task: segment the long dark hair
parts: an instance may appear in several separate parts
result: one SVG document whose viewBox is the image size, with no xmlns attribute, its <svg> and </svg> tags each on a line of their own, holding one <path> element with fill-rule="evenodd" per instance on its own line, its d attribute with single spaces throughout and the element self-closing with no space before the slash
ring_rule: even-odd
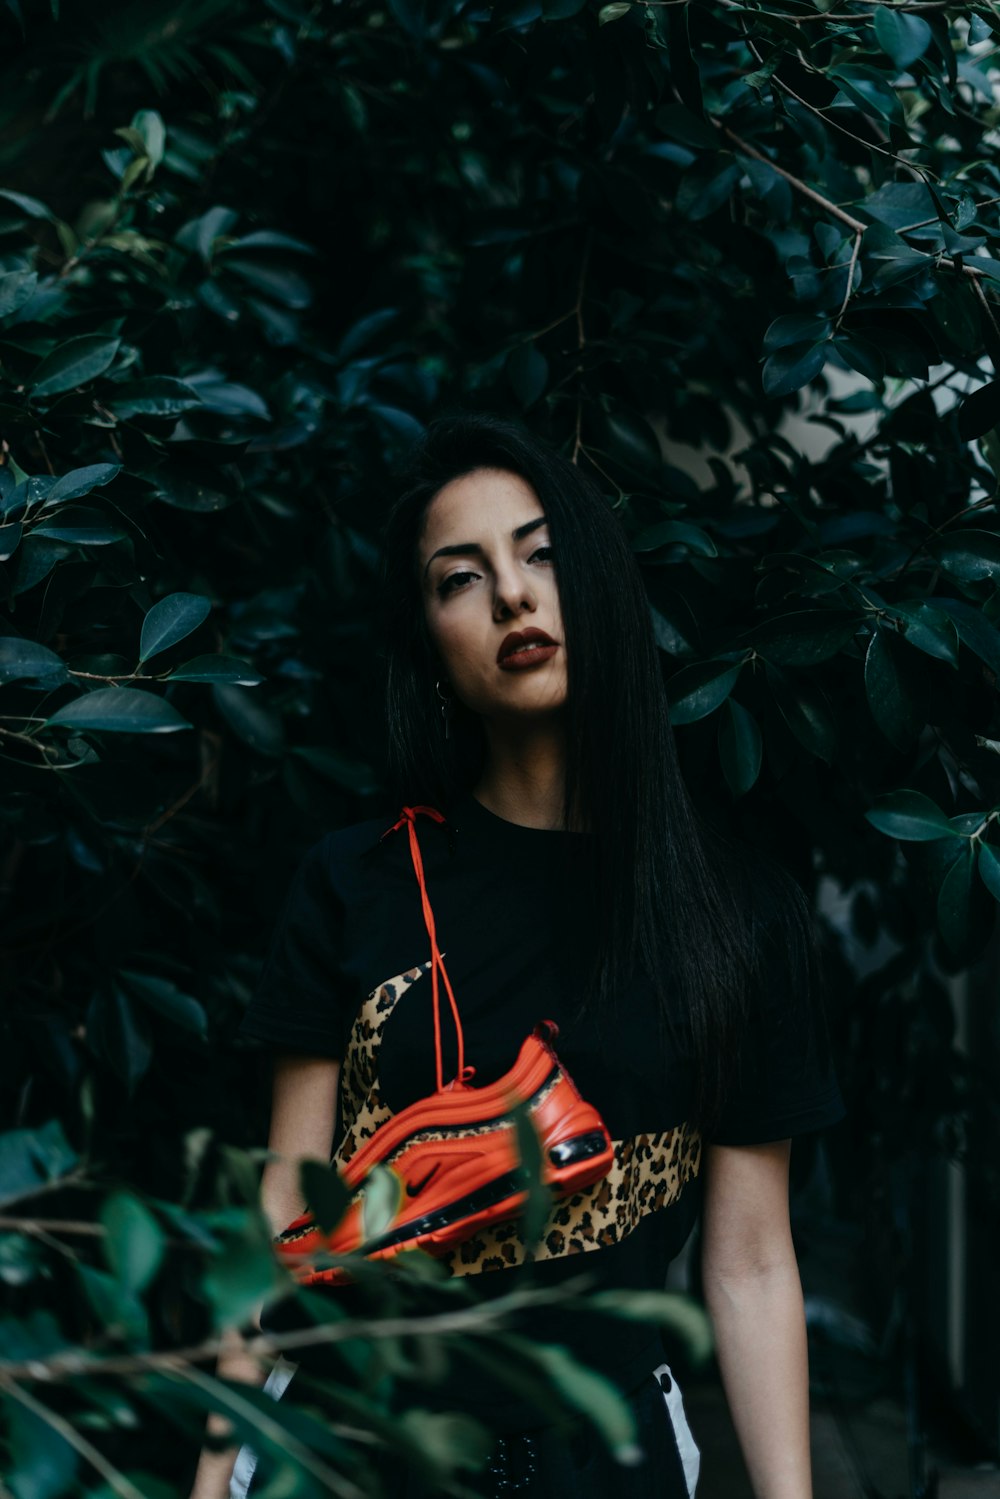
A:
<svg viewBox="0 0 1000 1499">
<path fill-rule="evenodd" d="M 432 422 L 412 453 L 384 534 L 383 613 L 386 643 L 389 772 L 399 803 L 430 802 L 446 810 L 457 793 L 473 786 L 482 766 L 483 736 L 476 716 L 458 712 L 448 739 L 443 733 L 436 679 L 441 675 L 425 620 L 416 552 L 428 504 L 448 481 L 479 468 L 495 468 L 517 473 L 533 488 L 548 519 L 567 651 L 568 686 L 564 823 L 592 833 L 590 905 L 579 924 L 593 942 L 583 1006 L 597 1017 L 613 1017 L 636 965 L 646 972 L 658 994 L 662 1035 L 674 1035 L 685 1021 L 697 1059 L 696 1113 L 709 1123 L 724 1099 L 736 1066 L 753 983 L 759 979 L 763 942 L 777 940 L 804 983 L 815 981 L 817 948 L 802 888 L 772 859 L 713 828 L 693 804 L 681 774 L 644 583 L 622 526 L 597 485 L 578 467 L 513 419 L 454 407 Z"/>
</svg>

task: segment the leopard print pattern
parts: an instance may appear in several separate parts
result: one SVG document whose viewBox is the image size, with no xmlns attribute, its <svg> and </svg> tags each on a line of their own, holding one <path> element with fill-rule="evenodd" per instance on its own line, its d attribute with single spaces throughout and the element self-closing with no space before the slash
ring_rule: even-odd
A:
<svg viewBox="0 0 1000 1499">
<path fill-rule="evenodd" d="M 341 1081 L 341 1094 L 344 1105 L 344 1122 L 347 1127 L 362 1106 L 376 1078 L 377 1070 L 376 1059 L 385 1025 L 404 991 L 421 978 L 431 968 L 429 959 L 382 983 L 368 994 L 354 1021 L 345 1052 Z"/>
<path fill-rule="evenodd" d="M 439 1256 L 457 1276 L 599 1249 L 622 1241 L 645 1215 L 677 1201 L 685 1184 L 697 1176 L 701 1160 L 702 1136 L 694 1126 L 685 1122 L 670 1130 L 613 1142 L 614 1161 L 607 1175 L 591 1187 L 553 1204 L 539 1242 L 532 1251 L 521 1236 L 518 1219 L 493 1225 Z M 384 1028 L 401 996 L 431 968 L 430 960 L 413 966 L 374 989 L 364 1001 L 352 1027 L 342 1067 L 340 1095 L 343 1136 L 331 1164 L 342 1167 L 393 1114 L 377 1089 L 377 1056 Z M 419 1138 L 429 1140 L 441 1137 L 436 1131 L 422 1131 Z M 497 1126 L 491 1123 L 469 1133 L 487 1132 Z"/>
<path fill-rule="evenodd" d="M 377 1085 L 377 1055 L 385 1025 L 404 992 L 430 970 L 431 962 L 427 960 L 382 983 L 367 996 L 354 1022 L 345 1052 L 340 1087 L 343 1136 L 331 1163 L 337 1167 L 347 1163 L 360 1146 L 393 1114 L 382 1098 Z"/>
<path fill-rule="evenodd" d="M 529 1259 L 542 1260 L 599 1249 L 620 1242 L 634 1229 L 641 1218 L 676 1201 L 686 1183 L 698 1175 L 701 1157 L 701 1134 L 694 1126 L 684 1123 L 668 1131 L 614 1142 L 614 1161 L 607 1175 L 592 1187 L 553 1204 L 539 1242 L 532 1253 L 521 1237 L 517 1220 L 495 1224 L 439 1256 L 455 1276 L 519 1265 Z"/>
</svg>

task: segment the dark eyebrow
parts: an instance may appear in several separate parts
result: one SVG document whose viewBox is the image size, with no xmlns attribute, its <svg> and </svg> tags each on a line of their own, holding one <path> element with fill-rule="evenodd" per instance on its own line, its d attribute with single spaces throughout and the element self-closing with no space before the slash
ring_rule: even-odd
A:
<svg viewBox="0 0 1000 1499">
<path fill-rule="evenodd" d="M 445 546 L 434 552 L 428 560 L 424 570 L 424 578 L 431 563 L 435 558 L 442 556 L 481 555 L 482 551 L 481 545 L 476 542 L 468 542 Z M 513 540 L 518 541 L 547 522 L 547 517 L 543 515 L 531 520 L 514 529 L 511 534 Z"/>
</svg>

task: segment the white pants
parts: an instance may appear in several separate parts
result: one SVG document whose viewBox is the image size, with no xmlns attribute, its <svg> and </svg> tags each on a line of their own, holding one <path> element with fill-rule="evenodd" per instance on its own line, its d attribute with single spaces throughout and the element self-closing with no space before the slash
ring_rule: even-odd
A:
<svg viewBox="0 0 1000 1499">
<path fill-rule="evenodd" d="M 249 1484 L 257 1465 L 257 1453 L 248 1445 L 244 1444 L 239 1450 L 230 1481 L 229 1492 L 229 1499 L 246 1499 Z M 263 1391 L 277 1401 L 286 1389 L 298 1365 L 285 1359 L 279 1355 L 263 1387 Z"/>
<path fill-rule="evenodd" d="M 654 1376 L 660 1384 L 684 1470 L 689 1499 L 694 1499 L 700 1468 L 700 1451 L 695 1442 L 688 1423 L 680 1388 L 667 1363 L 663 1363 L 654 1370 Z"/>
</svg>

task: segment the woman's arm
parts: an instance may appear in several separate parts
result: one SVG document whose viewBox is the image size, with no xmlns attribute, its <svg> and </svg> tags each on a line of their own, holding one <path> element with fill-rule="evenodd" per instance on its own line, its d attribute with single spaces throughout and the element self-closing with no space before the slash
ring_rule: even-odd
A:
<svg viewBox="0 0 1000 1499">
<path fill-rule="evenodd" d="M 329 1161 L 333 1138 L 340 1065 L 338 1061 L 301 1055 L 279 1055 L 275 1060 L 268 1150 L 275 1158 L 267 1163 L 262 1176 L 260 1202 L 275 1235 L 306 1207 L 299 1186 L 298 1160 L 303 1156 Z M 189 1499 L 226 1499 L 238 1448 L 232 1446 L 218 1452 L 202 1451 Z M 216 1376 L 261 1386 L 267 1375 L 258 1360 L 245 1353 L 239 1334 L 233 1334 L 230 1348 L 218 1357 Z M 210 1433 L 226 1436 L 231 1429 L 227 1419 L 214 1412 L 207 1421 Z M 252 1323 L 259 1328 L 259 1307 Z"/>
<path fill-rule="evenodd" d="M 709 1147 L 707 1153 L 702 1266 L 705 1297 L 715 1330 L 719 1364 L 732 1417 L 757 1499 L 811 1499 L 807 1344 L 800 1279 L 790 1231 L 788 1201 L 789 1139 L 760 1145 Z"/>
</svg>

